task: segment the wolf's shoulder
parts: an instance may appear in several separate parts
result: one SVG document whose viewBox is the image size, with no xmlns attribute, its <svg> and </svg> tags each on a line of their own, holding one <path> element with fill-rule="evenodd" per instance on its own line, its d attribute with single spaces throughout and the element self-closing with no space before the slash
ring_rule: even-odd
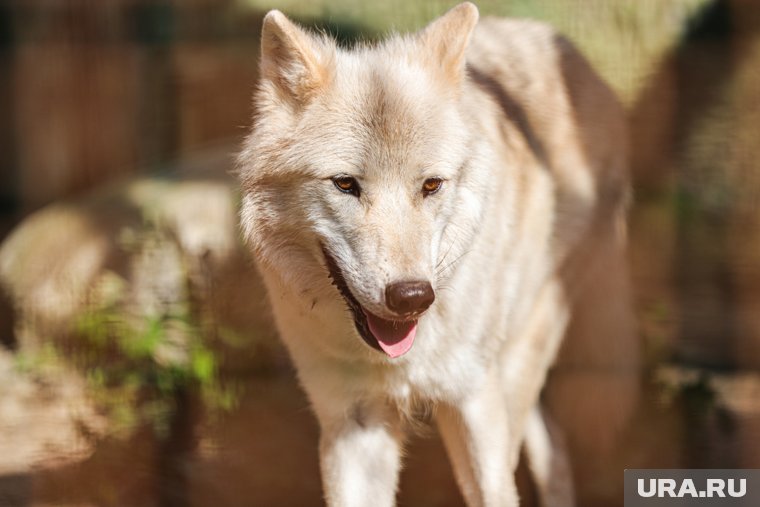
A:
<svg viewBox="0 0 760 507">
<path fill-rule="evenodd" d="M 545 22 L 527 19 L 513 18 L 485 17 L 480 21 L 473 34 L 472 41 L 468 49 L 467 58 L 468 64 L 489 74 L 508 68 L 511 75 L 518 79 L 522 77 L 526 79 L 542 76 L 548 77 L 559 72 L 559 65 L 563 58 L 579 55 L 573 44 L 553 27 Z"/>
<path fill-rule="evenodd" d="M 469 61 L 475 61 L 497 57 L 518 63 L 529 63 L 533 65 L 544 62 L 550 62 L 567 43 L 563 36 L 549 24 L 529 19 L 485 17 L 478 24 L 474 31 L 467 56 Z"/>
<path fill-rule="evenodd" d="M 531 48 L 531 50 L 540 49 L 552 50 L 555 38 L 561 35 L 552 25 L 545 22 L 529 19 L 486 16 L 480 20 L 473 34 L 473 40 L 477 42 L 489 42 L 497 44 L 502 47 L 506 46 L 518 50 Z"/>
<path fill-rule="evenodd" d="M 492 116 L 515 126 L 525 140 L 525 145 L 554 177 L 556 183 L 568 196 L 589 195 L 601 189 L 610 194 L 609 200 L 616 205 L 625 201 L 627 182 L 627 134 L 624 110 L 613 91 L 571 41 L 548 24 L 533 20 L 485 17 L 477 26 L 467 53 L 467 62 L 472 94 L 490 97 Z M 608 196 L 597 196 L 606 201 Z"/>
</svg>

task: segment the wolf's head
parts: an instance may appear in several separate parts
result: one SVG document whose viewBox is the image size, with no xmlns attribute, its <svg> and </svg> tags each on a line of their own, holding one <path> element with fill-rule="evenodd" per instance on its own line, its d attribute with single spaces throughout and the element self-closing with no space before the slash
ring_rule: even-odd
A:
<svg viewBox="0 0 760 507">
<path fill-rule="evenodd" d="M 257 119 L 240 157 L 244 194 L 242 216 L 243 228 L 261 263 L 279 274 L 282 280 L 300 294 L 315 286 L 314 273 L 328 274 L 352 312 L 357 330 L 367 343 L 395 358 L 411 348 L 419 318 L 434 302 L 436 292 L 458 258 L 465 253 L 481 212 L 470 170 L 478 153 L 468 126 L 472 120 L 462 105 L 465 76 L 465 50 L 478 17 L 476 6 L 464 2 L 415 35 L 394 37 L 374 47 L 364 46 L 350 51 L 339 48 L 331 39 L 306 32 L 275 10 L 264 18 L 262 36 L 261 81 L 256 95 Z"/>
</svg>

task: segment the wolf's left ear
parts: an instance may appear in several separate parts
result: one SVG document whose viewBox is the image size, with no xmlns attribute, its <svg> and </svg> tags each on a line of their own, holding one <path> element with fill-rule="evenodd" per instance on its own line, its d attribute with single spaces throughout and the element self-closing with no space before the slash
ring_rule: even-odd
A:
<svg viewBox="0 0 760 507">
<path fill-rule="evenodd" d="M 456 6 L 431 23 L 418 34 L 419 40 L 425 49 L 425 53 L 433 59 L 430 63 L 438 67 L 452 83 L 458 84 L 463 80 L 465 69 L 465 52 L 468 46 L 472 32 L 478 20 L 479 16 L 477 7 L 471 2 L 465 2 Z"/>
</svg>

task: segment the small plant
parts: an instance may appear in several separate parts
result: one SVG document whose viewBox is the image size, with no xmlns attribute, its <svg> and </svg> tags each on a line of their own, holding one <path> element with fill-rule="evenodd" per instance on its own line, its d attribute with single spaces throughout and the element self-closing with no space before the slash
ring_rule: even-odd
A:
<svg viewBox="0 0 760 507">
<path fill-rule="evenodd" d="M 208 414 L 213 415 L 233 408 L 237 403 L 239 388 L 223 384 L 219 376 L 219 361 L 215 353 L 206 343 L 203 324 L 193 311 L 189 296 L 189 282 L 176 247 L 158 232 L 150 230 L 140 242 L 144 251 L 138 253 L 133 271 L 138 279 L 129 282 L 114 272 L 104 272 L 93 289 L 88 311 L 77 320 L 76 335 L 80 338 L 73 346 L 72 356 L 76 364 L 84 370 L 95 401 L 110 419 L 115 433 L 125 434 L 142 425 L 150 425 L 159 437 L 166 436 L 181 392 L 189 392 L 200 398 Z M 154 291 L 152 286 L 139 281 L 153 278 L 156 270 L 163 271 L 157 278 L 161 284 L 160 290 Z M 174 280 L 165 281 L 167 256 L 175 272 Z M 175 287 L 169 295 L 160 291 Z"/>
</svg>

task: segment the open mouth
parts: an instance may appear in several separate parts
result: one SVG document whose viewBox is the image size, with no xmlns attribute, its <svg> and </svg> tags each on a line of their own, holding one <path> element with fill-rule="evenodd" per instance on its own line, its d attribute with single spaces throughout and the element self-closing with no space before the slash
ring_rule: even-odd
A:
<svg viewBox="0 0 760 507">
<path fill-rule="evenodd" d="M 392 358 L 400 357 L 411 349 L 417 330 L 417 320 L 395 321 L 381 318 L 364 309 L 349 289 L 342 272 L 332 255 L 322 245 L 322 249 L 327 265 L 330 278 L 343 297 L 353 317 L 355 326 L 359 334 L 366 343 L 375 349 L 383 352 Z"/>
</svg>

